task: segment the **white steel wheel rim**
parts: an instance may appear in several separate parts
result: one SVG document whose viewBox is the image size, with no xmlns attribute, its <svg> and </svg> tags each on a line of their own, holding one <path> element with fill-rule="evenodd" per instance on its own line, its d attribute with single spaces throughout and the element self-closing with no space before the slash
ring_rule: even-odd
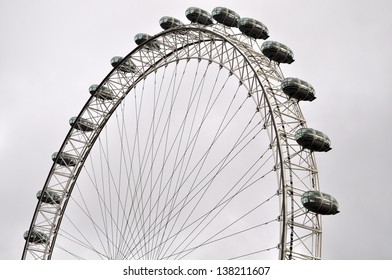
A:
<svg viewBox="0 0 392 280">
<path fill-rule="evenodd" d="M 257 242 L 261 239 L 260 235 L 252 245 L 253 251 L 242 251 L 229 255 L 202 255 L 189 256 L 189 252 L 210 243 L 218 243 L 217 239 L 226 239 L 231 235 L 240 235 L 239 230 L 219 236 L 212 234 L 199 244 L 191 244 L 181 252 L 173 252 L 166 254 L 151 253 L 149 249 L 158 244 L 159 237 L 153 240 L 155 245 L 142 245 L 134 240 L 134 245 L 127 245 L 127 253 L 108 253 L 91 246 L 90 251 L 94 251 L 99 258 L 244 258 L 260 257 L 259 253 L 274 251 L 276 256 L 282 259 L 300 258 L 311 259 L 321 258 L 321 221 L 319 216 L 308 212 L 300 204 L 300 195 L 307 190 L 314 189 L 318 190 L 317 170 L 313 154 L 302 149 L 295 143 L 293 135 L 297 129 L 306 125 L 297 101 L 290 99 L 281 91 L 280 86 L 283 76 L 278 65 L 260 54 L 259 47 L 256 41 L 233 31 L 229 28 L 217 24 L 209 27 L 192 25 L 160 33 L 151 39 L 159 43 L 160 50 L 148 48 L 149 40 L 131 52 L 125 59 L 132 61 L 137 67 L 135 73 L 123 73 L 118 66 L 110 72 L 100 85 L 110 88 L 115 94 L 114 99 L 105 101 L 93 96 L 87 102 L 78 117 L 92 121 L 97 129 L 91 132 L 82 132 L 72 127 L 59 151 L 67 152 L 79 160 L 75 166 L 64 166 L 54 163 L 43 188 L 61 194 L 63 198 L 59 204 L 50 204 L 39 201 L 30 227 L 29 234 L 35 229 L 48 235 L 48 242 L 41 244 L 26 242 L 22 258 L 50 259 L 56 246 L 67 252 L 70 250 L 57 243 L 64 234 L 60 225 L 64 217 L 68 216 L 67 204 L 76 194 L 74 187 L 79 181 L 78 177 L 88 160 L 93 146 L 99 138 L 113 114 L 122 108 L 124 98 L 141 85 L 147 76 L 152 77 L 157 70 L 161 72 L 167 67 L 173 67 L 182 61 L 194 60 L 214 65 L 225 70 L 239 81 L 242 88 L 246 89 L 246 99 L 253 98 L 251 116 L 257 111 L 267 145 L 272 161 L 268 161 L 270 169 L 258 174 L 262 177 L 272 171 L 276 173 L 273 187 L 269 187 L 268 195 L 258 201 L 261 205 L 275 197 L 275 212 L 268 219 L 242 227 L 244 232 L 265 223 L 267 225 L 275 221 L 277 232 L 270 231 L 269 235 L 273 235 L 274 241 L 259 248 Z M 142 254 L 128 254 L 131 246 L 149 248 Z M 105 243 L 113 243 L 113 237 L 107 235 Z M 99 232 L 103 229 L 96 225 L 95 230 Z M 81 238 L 76 238 L 73 243 L 80 242 Z M 82 256 L 73 255 L 77 258 L 86 258 Z M 90 247 L 87 241 L 84 247 Z"/>
</svg>

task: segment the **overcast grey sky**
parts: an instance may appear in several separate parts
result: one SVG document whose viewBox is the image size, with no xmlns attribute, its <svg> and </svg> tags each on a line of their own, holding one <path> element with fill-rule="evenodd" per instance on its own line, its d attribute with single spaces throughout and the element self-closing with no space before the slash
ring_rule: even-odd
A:
<svg viewBox="0 0 392 280">
<path fill-rule="evenodd" d="M 323 259 L 392 259 L 392 246 L 388 242 L 392 226 L 391 188 L 389 178 L 392 154 L 390 147 L 392 113 L 391 107 L 392 69 L 392 55 L 390 49 L 392 26 L 390 1 L 351 0 L 339 1 L 308 0 L 260 1 L 252 0 L 200 1 L 178 0 L 157 1 L 145 0 L 141 2 L 120 0 L 96 1 L 0 0 L 0 98 L 0 166 L 2 183 L 0 189 L 1 204 L 0 259 L 19 259 L 24 245 L 23 233 L 29 226 L 36 203 L 35 194 L 43 185 L 52 163 L 50 157 L 53 152 L 58 150 L 69 129 L 68 119 L 79 112 L 89 96 L 87 87 L 101 81 L 111 69 L 110 58 L 115 55 L 126 56 L 135 46 L 133 36 L 140 32 L 154 34 L 160 32 L 159 19 L 166 14 L 187 22 L 184 11 L 191 5 L 210 11 L 217 6 L 224 6 L 234 10 L 244 17 L 250 17 L 260 20 L 269 28 L 271 39 L 283 42 L 293 50 L 296 62 L 282 67 L 286 76 L 298 77 L 310 82 L 316 89 L 317 101 L 301 106 L 309 126 L 322 130 L 331 138 L 333 151 L 316 155 L 322 191 L 332 194 L 339 201 L 341 214 L 323 218 Z"/>
</svg>

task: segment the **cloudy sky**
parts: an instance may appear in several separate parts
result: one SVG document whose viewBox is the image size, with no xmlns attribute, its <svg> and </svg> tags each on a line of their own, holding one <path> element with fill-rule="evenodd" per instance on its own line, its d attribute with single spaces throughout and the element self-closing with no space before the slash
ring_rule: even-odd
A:
<svg viewBox="0 0 392 280">
<path fill-rule="evenodd" d="M 391 122 L 392 54 L 390 50 L 392 23 L 390 16 L 392 5 L 390 1 L 350 0 L 341 1 L 305 0 L 260 1 L 252 0 L 201 1 L 179 0 L 155 1 L 150 0 L 138 1 L 115 0 L 105 1 L 1 0 L 0 5 L 0 97 L 0 171 L 1 177 L 0 196 L 2 200 L 0 208 L 0 259 L 19 259 L 24 245 L 23 233 L 29 226 L 36 203 L 35 194 L 43 185 L 52 163 L 50 157 L 53 152 L 58 150 L 69 129 L 68 119 L 79 112 L 89 96 L 88 89 L 90 84 L 99 83 L 111 69 L 109 61 L 115 55 L 126 56 L 135 46 L 133 36 L 140 32 L 154 34 L 161 31 L 158 22 L 163 15 L 171 15 L 187 23 L 184 11 L 191 5 L 210 11 L 217 6 L 224 6 L 234 10 L 244 17 L 250 17 L 260 20 L 269 28 L 271 39 L 283 42 L 293 50 L 296 62 L 282 67 L 284 75 L 303 78 L 316 88 L 317 100 L 302 107 L 309 126 L 323 130 L 332 140 L 332 151 L 317 155 L 321 188 L 338 199 L 341 211 L 339 215 L 324 218 L 323 259 L 392 259 L 392 246 L 388 243 L 392 226 L 392 190 L 389 179 L 392 155 L 389 126 Z"/>
</svg>

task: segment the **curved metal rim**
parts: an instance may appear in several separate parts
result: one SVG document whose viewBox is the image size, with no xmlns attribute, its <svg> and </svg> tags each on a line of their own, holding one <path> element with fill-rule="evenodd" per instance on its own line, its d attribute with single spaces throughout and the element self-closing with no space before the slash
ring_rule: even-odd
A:
<svg viewBox="0 0 392 280">
<path fill-rule="evenodd" d="M 202 27 L 199 25 L 191 25 L 168 30 L 160 33 L 136 48 L 123 59 L 126 60 L 132 59 L 138 54 L 145 52 L 145 47 L 150 40 L 164 39 L 171 36 L 179 38 L 185 38 L 190 39 L 192 35 L 199 38 L 181 47 L 176 46 L 170 53 L 163 53 L 162 50 L 151 50 L 148 52 L 154 53 L 160 59 L 139 74 L 138 78 L 134 80 L 133 84 L 128 86 L 128 88 L 121 97 L 116 96 L 114 105 L 111 108 L 103 117 L 97 128 L 93 133 L 92 141 L 89 142 L 77 165 L 74 169 L 77 172 L 72 172 L 72 178 L 69 178 L 67 185 L 69 186 L 65 200 L 62 206 L 58 207 L 58 211 L 53 217 L 55 228 L 49 237 L 50 242 L 43 252 L 45 258 L 50 259 L 62 218 L 62 214 L 65 210 L 74 185 L 81 170 L 84 162 L 104 126 L 123 99 L 132 88 L 143 78 L 156 68 L 159 63 L 179 52 L 181 49 L 185 49 L 192 45 L 199 45 L 204 41 L 200 35 L 207 34 L 214 40 L 218 39 L 224 44 L 228 43 L 235 51 L 239 53 L 250 68 L 254 74 L 261 89 L 256 95 L 251 95 L 258 106 L 262 97 L 267 103 L 271 113 L 273 109 L 266 94 L 253 63 L 249 59 L 249 55 L 252 51 L 250 48 L 244 45 L 239 46 L 235 40 L 207 27 Z M 277 142 L 277 151 L 279 159 L 280 171 L 280 177 L 282 196 L 281 214 L 283 218 L 281 222 L 281 244 L 285 244 L 287 227 L 286 214 L 286 197 L 285 172 L 286 168 L 282 151 L 280 135 L 276 123 L 275 119 L 272 115 L 271 121 Z M 68 133 L 59 151 L 60 152 L 64 151 L 71 139 L 73 134 L 76 130 L 74 125 Z M 119 73 L 120 63 L 104 78 L 99 87 L 106 85 L 112 76 Z M 29 230 L 29 235 L 31 234 L 39 212 L 42 201 L 39 199 Z M 88 109 L 91 104 L 96 98 L 91 95 L 76 119 L 80 119 Z M 53 175 L 56 169 L 56 163 L 53 164 L 42 191 L 46 190 Z M 284 260 L 286 252 L 286 245 L 280 247 L 280 258 Z M 29 242 L 26 241 L 23 253 L 22 259 L 24 259 L 28 250 Z M 233 72 L 233 65 L 229 67 L 223 66 Z M 162 63 L 161 67 L 176 60 Z M 243 53 L 244 48 L 248 54 Z M 141 68 L 144 68 L 144 63 L 142 63 Z M 255 60 L 260 58 L 253 57 Z M 186 57 L 187 60 L 192 57 Z M 257 95 L 261 92 L 261 96 Z"/>
</svg>

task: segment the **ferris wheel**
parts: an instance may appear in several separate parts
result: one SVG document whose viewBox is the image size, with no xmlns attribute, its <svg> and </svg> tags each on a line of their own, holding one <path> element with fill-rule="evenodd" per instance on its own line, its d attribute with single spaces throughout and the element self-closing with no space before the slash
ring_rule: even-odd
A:
<svg viewBox="0 0 392 280">
<path fill-rule="evenodd" d="M 294 60 L 293 52 L 284 44 L 270 40 L 267 27 L 255 19 L 241 17 L 234 11 L 221 7 L 215 8 L 211 14 L 201 9 L 192 7 L 186 10 L 186 17 L 192 23 L 186 25 L 177 19 L 165 16 L 159 20 L 163 31 L 153 36 L 141 33 L 134 36 L 137 47 L 124 57 L 116 56 L 111 60 L 112 70 L 100 83 L 89 87 L 90 96 L 78 115 L 70 119 L 71 127 L 59 150 L 52 155 L 53 164 L 43 188 L 37 194 L 38 201 L 30 227 L 24 234 L 25 243 L 22 259 L 263 259 L 321 259 L 322 231 L 321 215 L 338 214 L 338 203 L 333 197 L 320 191 L 315 152 L 325 152 L 331 149 L 330 139 L 323 133 L 308 126 L 298 104 L 315 100 L 315 91 L 310 84 L 298 78 L 284 77 L 280 67 L 281 62 L 291 64 Z"/>
</svg>

